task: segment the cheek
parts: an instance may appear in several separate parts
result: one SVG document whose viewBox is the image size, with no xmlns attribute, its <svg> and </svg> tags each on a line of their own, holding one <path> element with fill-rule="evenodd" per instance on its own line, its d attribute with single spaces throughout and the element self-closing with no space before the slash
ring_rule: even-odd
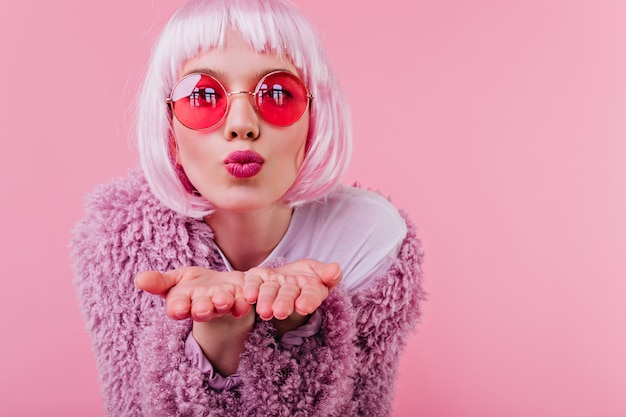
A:
<svg viewBox="0 0 626 417">
<path fill-rule="evenodd" d="M 197 190 L 190 180 L 183 166 L 180 149 L 179 146 L 179 142 L 176 138 L 181 134 L 180 130 L 173 126 L 173 133 L 169 140 L 169 148 L 170 158 L 175 169 L 177 175 L 181 183 L 187 192 L 191 194 L 196 194 Z"/>
<path fill-rule="evenodd" d="M 202 142 L 198 132 L 186 128 L 175 122 L 173 128 L 174 135 L 172 139 L 177 163 L 184 166 L 198 158 L 203 153 L 201 147 Z"/>
<path fill-rule="evenodd" d="M 183 138 L 184 133 L 181 128 L 181 126 L 177 122 L 175 118 L 172 125 L 172 134 L 169 141 L 170 143 L 170 149 L 171 155 L 175 157 L 175 162 L 179 165 L 181 165 L 180 144 L 181 138 Z"/>
</svg>

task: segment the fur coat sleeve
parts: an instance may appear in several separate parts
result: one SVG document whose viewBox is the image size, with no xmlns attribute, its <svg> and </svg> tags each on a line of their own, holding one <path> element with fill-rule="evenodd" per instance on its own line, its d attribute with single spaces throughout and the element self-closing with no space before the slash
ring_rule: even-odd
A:
<svg viewBox="0 0 626 417">
<path fill-rule="evenodd" d="M 85 216 L 76 226 L 72 243 L 76 286 L 82 313 L 91 338 L 101 382 L 101 389 L 108 415 L 117 417 L 160 416 L 387 416 L 391 414 L 394 386 L 400 356 L 419 319 L 422 296 L 420 266 L 423 254 L 413 226 L 407 219 L 408 233 L 394 264 L 367 289 L 349 295 L 341 286 L 334 290 L 321 306 L 322 326 L 318 334 L 306 339 L 303 344 L 286 348 L 278 342 L 276 331 L 270 323 L 258 321 L 248 339 L 238 370 L 243 382 L 231 390 L 214 390 L 207 385 L 205 377 L 185 356 L 184 343 L 192 324 L 190 320 L 176 321 L 166 316 L 164 300 L 135 289 L 133 282 L 135 275 L 146 270 L 168 270 L 184 266 L 195 265 L 220 270 L 224 267 L 213 245 L 212 232 L 205 223 L 179 215 L 162 206 L 153 196 L 141 175 L 132 174 L 129 178 L 100 187 L 88 198 Z"/>
</svg>

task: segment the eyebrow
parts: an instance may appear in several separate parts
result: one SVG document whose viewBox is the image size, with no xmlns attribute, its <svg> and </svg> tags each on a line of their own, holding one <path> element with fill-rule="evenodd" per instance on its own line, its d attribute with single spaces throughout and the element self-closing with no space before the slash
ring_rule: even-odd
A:
<svg viewBox="0 0 626 417">
<path fill-rule="evenodd" d="M 260 71 L 254 74 L 253 78 L 258 81 L 262 77 L 272 72 L 280 71 L 285 72 L 292 73 L 293 75 L 293 72 L 284 68 L 275 68 L 271 69 L 268 69 Z"/>
<path fill-rule="evenodd" d="M 200 68 L 195 68 L 188 71 L 183 74 L 181 78 L 193 73 L 200 73 L 207 74 L 221 81 L 226 77 L 226 73 L 222 71 L 204 67 Z M 262 77 L 272 72 L 278 71 L 282 71 L 290 73 L 296 75 L 298 75 L 287 69 L 283 68 L 275 68 L 271 69 L 265 69 L 253 74 L 251 78 L 256 82 Z"/>
<path fill-rule="evenodd" d="M 200 73 L 207 74 L 219 79 L 224 77 L 225 73 L 221 71 L 216 70 L 209 68 L 196 68 L 188 71 L 183 74 L 181 78 L 194 73 Z"/>
</svg>

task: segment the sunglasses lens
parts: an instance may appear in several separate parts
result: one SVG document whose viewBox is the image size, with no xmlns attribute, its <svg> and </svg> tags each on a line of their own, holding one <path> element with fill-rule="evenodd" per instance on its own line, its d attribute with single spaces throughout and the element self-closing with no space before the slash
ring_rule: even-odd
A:
<svg viewBox="0 0 626 417">
<path fill-rule="evenodd" d="M 212 77 L 207 75 L 194 73 L 183 78 L 177 83 L 172 92 L 171 96 L 173 113 L 180 122 L 185 126 L 192 129 L 207 129 L 219 123 L 225 114 L 227 107 L 227 97 L 224 89 L 220 83 Z"/>
<path fill-rule="evenodd" d="M 302 81 L 294 75 L 286 72 L 271 73 L 262 79 L 257 88 L 256 104 L 260 114 L 267 122 L 279 126 L 288 126 L 295 123 L 302 117 L 306 110 L 308 105 L 308 98 L 306 88 Z"/>
</svg>

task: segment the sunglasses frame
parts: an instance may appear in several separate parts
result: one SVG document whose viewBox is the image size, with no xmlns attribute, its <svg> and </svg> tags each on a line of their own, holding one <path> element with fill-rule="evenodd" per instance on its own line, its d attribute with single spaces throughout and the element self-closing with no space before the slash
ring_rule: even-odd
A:
<svg viewBox="0 0 626 417">
<path fill-rule="evenodd" d="M 300 121 L 310 107 L 312 101 L 315 96 L 309 93 L 306 85 L 301 78 L 291 72 L 283 70 L 276 70 L 268 73 L 262 76 L 255 87 L 254 91 L 247 91 L 243 90 L 239 91 L 228 92 L 222 83 L 215 77 L 209 74 L 202 72 L 194 72 L 186 75 L 175 83 L 169 95 L 165 100 L 174 117 L 184 126 L 190 129 L 199 131 L 212 129 L 220 124 L 225 118 L 230 108 L 230 97 L 237 94 L 246 94 L 255 98 L 253 101 L 255 110 L 262 119 L 275 126 L 286 127 L 290 126 Z M 189 77 L 194 75 L 207 76 L 214 80 L 219 86 L 225 94 L 226 98 L 226 107 L 224 113 L 218 121 L 209 127 L 201 128 L 193 128 L 186 125 L 183 121 L 179 119 L 174 110 L 174 105 L 175 101 L 172 98 L 174 92 L 180 83 Z M 267 78 L 276 74 L 286 74 L 298 80 L 304 89 L 306 96 L 306 106 L 303 111 L 301 116 L 293 122 L 285 125 L 278 125 L 266 120 L 258 106 L 256 98 L 263 83 Z M 190 95 L 182 97 L 185 98 L 191 97 Z"/>
</svg>

